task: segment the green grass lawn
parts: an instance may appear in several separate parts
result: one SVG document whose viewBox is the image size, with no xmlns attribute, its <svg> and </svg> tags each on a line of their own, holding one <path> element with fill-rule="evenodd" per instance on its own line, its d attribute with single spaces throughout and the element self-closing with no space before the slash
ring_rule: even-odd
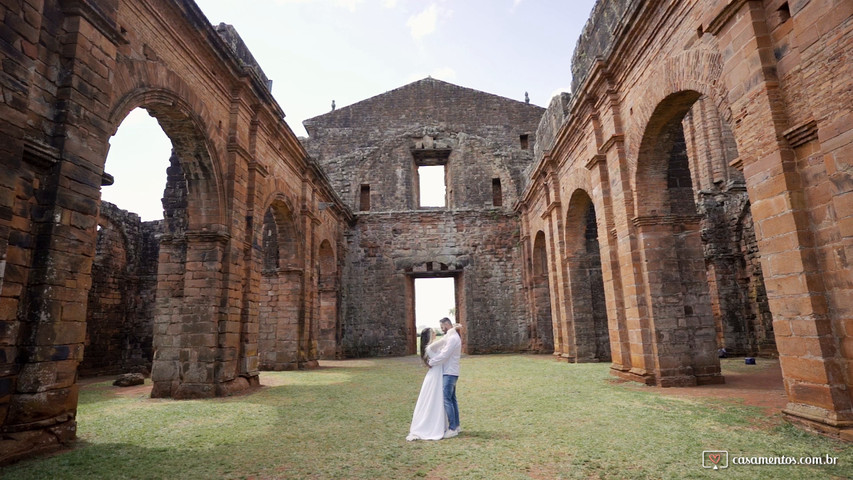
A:
<svg viewBox="0 0 853 480">
<path fill-rule="evenodd" d="M 781 421 L 767 421 L 763 410 L 728 401 L 662 396 L 659 389 L 609 381 L 608 364 L 565 364 L 546 356 L 497 355 L 464 357 L 458 388 L 463 432 L 456 438 L 435 442 L 405 442 L 411 416 L 425 370 L 417 357 L 326 362 L 327 366 L 313 371 L 262 373 L 264 388 L 251 394 L 203 401 L 154 400 L 141 393 L 130 395 L 104 381 L 81 388 L 78 416 L 78 441 L 74 449 L 0 469 L 0 479 L 150 479 L 287 478 L 354 479 L 467 478 L 496 479 L 782 478 L 787 479 L 850 478 L 853 474 L 853 450 L 849 444 L 800 431 Z M 754 466 L 731 465 L 724 472 L 702 469 L 702 450 L 727 450 L 731 456 L 838 456 L 836 466 L 782 465 Z"/>
</svg>

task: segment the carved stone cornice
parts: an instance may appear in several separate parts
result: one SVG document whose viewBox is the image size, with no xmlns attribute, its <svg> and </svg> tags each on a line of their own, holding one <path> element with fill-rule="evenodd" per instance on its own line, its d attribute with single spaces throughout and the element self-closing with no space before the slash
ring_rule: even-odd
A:
<svg viewBox="0 0 853 480">
<path fill-rule="evenodd" d="M 267 167 L 261 163 L 257 161 L 253 161 L 248 164 L 248 168 L 250 172 L 254 172 L 258 174 L 261 178 L 265 178 L 269 175 L 269 171 Z"/>
<path fill-rule="evenodd" d="M 550 216 L 552 212 L 553 211 L 560 208 L 561 204 L 562 203 L 558 200 L 554 200 L 549 204 L 545 210 L 540 216 L 543 220 L 544 219 Z"/>
<path fill-rule="evenodd" d="M 654 216 L 639 216 L 632 219 L 632 223 L 635 227 L 659 225 L 698 224 L 701 220 L 701 215 L 656 215 Z"/>
<path fill-rule="evenodd" d="M 723 7 L 708 23 L 706 30 L 709 33 L 716 36 L 734 15 L 735 16 L 742 6 L 750 0 L 729 0 L 728 4 Z"/>
<path fill-rule="evenodd" d="M 37 169 L 46 170 L 59 162 L 61 157 L 59 150 L 52 146 L 33 139 L 27 138 L 24 143 L 23 156 L 23 161 Z"/>
<path fill-rule="evenodd" d="M 606 159 L 607 161 L 606 155 L 598 153 L 594 155 L 586 162 L 585 167 L 588 170 L 592 170 L 601 163 L 604 163 L 606 166 Z"/>
<path fill-rule="evenodd" d="M 729 162 L 729 166 L 738 170 L 743 171 L 744 166 L 742 157 L 739 157 Z"/>
<path fill-rule="evenodd" d="M 605 152 L 609 151 L 611 147 L 615 145 L 624 143 L 624 134 L 613 134 L 603 143 L 600 149 L 601 152 Z"/>
<path fill-rule="evenodd" d="M 198 243 L 218 243 L 224 245 L 230 241 L 231 235 L 224 232 L 201 230 L 194 230 L 185 232 L 185 237 L 187 242 Z"/>
<path fill-rule="evenodd" d="M 226 149 L 229 153 L 233 153 L 238 154 L 245 158 L 249 159 L 253 157 L 251 154 L 244 146 L 239 143 L 235 137 L 230 137 L 227 144 Z"/>
<path fill-rule="evenodd" d="M 818 128 L 815 120 L 812 119 L 783 132 L 784 137 L 792 148 L 798 147 L 810 142 L 818 139 Z"/>
</svg>

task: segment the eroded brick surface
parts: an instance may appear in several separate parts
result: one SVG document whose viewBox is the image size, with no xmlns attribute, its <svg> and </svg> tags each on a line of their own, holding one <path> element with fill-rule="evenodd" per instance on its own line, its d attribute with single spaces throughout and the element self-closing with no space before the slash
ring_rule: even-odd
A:
<svg viewBox="0 0 853 480">
<path fill-rule="evenodd" d="M 142 222 L 137 215 L 120 209 L 107 202 L 102 202 L 99 216 L 96 251 L 92 269 L 92 285 L 88 295 L 86 326 L 87 330 L 83 361 L 79 364 L 80 375 L 114 374 L 135 371 L 146 373 L 150 371 L 153 354 L 152 348 L 154 312 L 159 251 L 159 237 L 162 233 L 162 221 Z"/>
</svg>

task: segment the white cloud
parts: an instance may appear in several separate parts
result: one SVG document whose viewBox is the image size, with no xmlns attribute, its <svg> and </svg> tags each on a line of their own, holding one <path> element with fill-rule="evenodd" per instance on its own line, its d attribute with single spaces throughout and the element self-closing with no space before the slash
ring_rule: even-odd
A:
<svg viewBox="0 0 853 480">
<path fill-rule="evenodd" d="M 397 5 L 397 0 L 384 0 L 383 3 L 384 7 L 389 8 L 395 8 Z"/>
<path fill-rule="evenodd" d="M 357 9 L 358 5 L 364 3 L 364 0 L 334 0 L 334 4 L 339 7 L 341 7 L 353 12 Z M 282 5 L 303 3 L 307 4 L 312 3 L 332 3 L 322 0 L 273 0 L 277 3 Z M 396 2 L 396 0 L 385 0 L 386 3 L 391 2 Z"/>
<path fill-rule="evenodd" d="M 408 20 L 406 24 L 411 30 L 411 34 L 414 39 L 418 39 L 435 32 L 439 13 L 437 4 L 433 3 L 427 9 L 416 15 L 411 16 Z"/>
<path fill-rule="evenodd" d="M 350 11 L 354 12 L 359 4 L 363 2 L 363 0 L 337 0 L 336 5 L 346 8 Z"/>
<path fill-rule="evenodd" d="M 408 82 L 412 82 L 424 79 L 428 76 L 440 80 L 451 82 L 455 80 L 457 75 L 455 70 L 447 65 L 443 67 L 437 67 L 427 74 L 420 72 L 409 75 L 407 79 Z"/>
<path fill-rule="evenodd" d="M 448 66 L 445 66 L 434 69 L 430 75 L 434 78 L 446 81 L 453 81 L 456 77 L 456 73 L 454 69 Z"/>
</svg>

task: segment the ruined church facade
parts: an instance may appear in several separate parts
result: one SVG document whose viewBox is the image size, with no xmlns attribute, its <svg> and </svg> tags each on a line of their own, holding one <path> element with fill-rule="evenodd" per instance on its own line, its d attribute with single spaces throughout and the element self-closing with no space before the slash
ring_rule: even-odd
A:
<svg viewBox="0 0 853 480">
<path fill-rule="evenodd" d="M 457 320 L 466 325 L 466 352 L 549 352 L 571 362 L 606 361 L 615 375 L 653 385 L 672 386 L 722 382 L 717 351 L 722 347 L 737 355 L 779 355 L 789 402 L 784 414 L 807 427 L 850 439 L 853 426 L 853 267 L 853 185 L 851 181 L 853 4 L 843 0 L 598 1 L 571 62 L 574 92 L 556 97 L 547 110 L 428 78 L 306 121 L 309 139 L 296 139 L 269 90 L 269 81 L 230 26 L 212 26 L 192 0 L 28 0 L 1 7 L 0 133 L 0 462 L 55 448 L 75 437 L 78 373 L 105 373 L 108 367 L 151 369 L 154 397 L 197 398 L 225 395 L 257 385 L 259 371 L 313 367 L 325 358 L 412 354 L 415 345 L 414 280 L 431 277 L 454 278 Z M 105 160 L 110 136 L 135 107 L 154 116 L 174 145 L 163 196 L 164 219 L 151 225 L 100 201 L 100 189 L 111 181 Z M 425 166 L 444 168 L 444 207 L 420 206 L 418 171 Z"/>
<path fill-rule="evenodd" d="M 414 279 L 443 277 L 454 279 L 456 320 L 465 326 L 464 349 L 469 353 L 528 351 L 552 351 L 551 327 L 534 329 L 523 292 L 523 266 L 517 217 L 512 209 L 523 189 L 525 170 L 531 165 L 536 130 L 543 108 L 427 78 L 304 122 L 310 137 L 303 143 L 329 176 L 332 185 L 357 218 L 347 234 L 341 291 L 342 353 L 346 356 L 402 355 L 416 353 Z M 435 206 L 421 205 L 420 167 L 437 167 L 443 171 L 444 185 L 428 188 L 444 189 L 444 201 Z"/>
</svg>

